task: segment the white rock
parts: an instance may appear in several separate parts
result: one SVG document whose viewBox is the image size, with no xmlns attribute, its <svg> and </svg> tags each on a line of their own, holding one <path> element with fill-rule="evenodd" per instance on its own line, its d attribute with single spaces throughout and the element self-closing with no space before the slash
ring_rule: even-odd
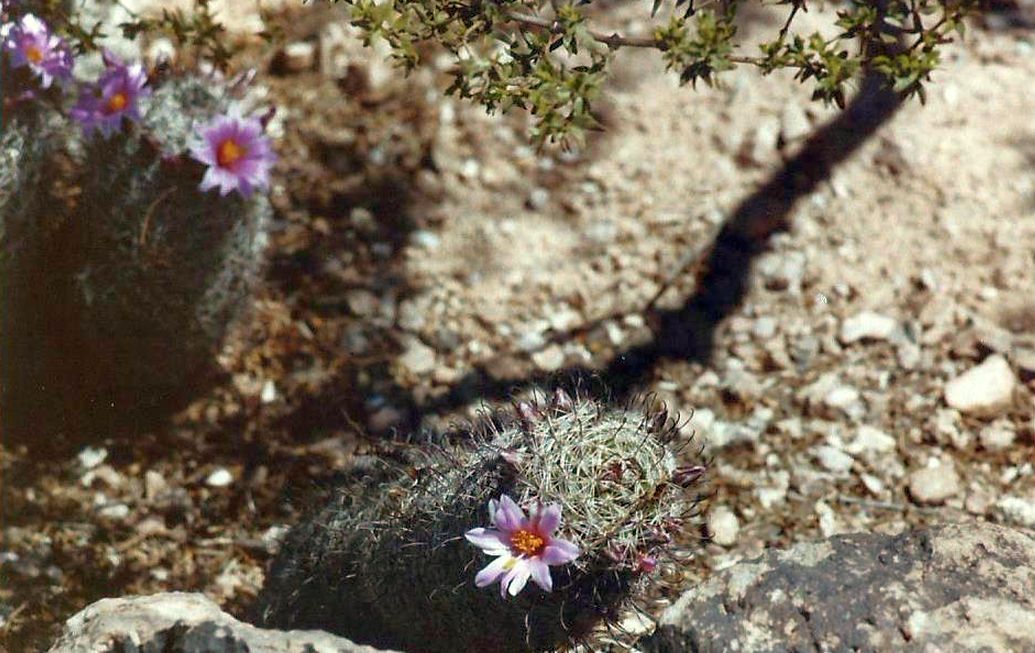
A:
<svg viewBox="0 0 1035 653">
<path fill-rule="evenodd" d="M 827 445 L 816 447 L 814 454 L 820 465 L 826 470 L 836 474 L 846 474 L 851 470 L 854 460 L 851 456 L 835 447 Z"/>
<path fill-rule="evenodd" d="M 551 329 L 558 332 L 565 332 L 572 329 L 581 323 L 583 319 L 580 313 L 568 307 L 562 307 L 548 315 L 548 322 Z"/>
<path fill-rule="evenodd" d="M 1035 528 L 1035 500 L 1012 496 L 1004 496 L 997 501 L 996 506 L 999 511 L 1007 522 L 1028 528 Z"/>
<path fill-rule="evenodd" d="M 947 383 L 945 387 L 945 399 L 947 404 L 965 414 L 989 416 L 999 414 L 1011 405 L 1016 384 L 1016 379 L 1009 365 L 1003 356 L 997 354 L 988 357 L 985 361 Z"/>
<path fill-rule="evenodd" d="M 858 390 L 850 386 L 844 385 L 838 385 L 832 389 L 823 396 L 822 402 L 828 409 L 839 412 L 855 421 L 862 419 L 866 413 L 866 409 L 861 400 L 861 396 Z"/>
<path fill-rule="evenodd" d="M 763 433 L 767 430 L 773 415 L 772 410 L 760 405 L 746 420 L 731 423 L 715 419 L 710 429 L 705 432 L 709 446 L 717 449 L 740 444 L 754 444 L 759 441 Z"/>
<path fill-rule="evenodd" d="M 947 441 L 960 450 L 965 450 L 971 442 L 970 433 L 961 429 L 961 417 L 959 411 L 950 408 L 937 410 L 934 416 L 934 429 L 940 443 L 941 442 Z"/>
<path fill-rule="evenodd" d="M 895 450 L 897 443 L 894 438 L 878 428 L 866 425 L 858 426 L 854 440 L 845 449 L 852 454 L 871 453 L 887 453 Z"/>
<path fill-rule="evenodd" d="M 77 456 L 80 463 L 84 469 L 91 469 L 101 464 L 108 457 L 108 451 L 102 448 L 85 447 Z"/>
<path fill-rule="evenodd" d="M 287 631 L 261 629 L 241 622 L 221 610 L 213 601 L 201 594 L 166 593 L 147 596 L 102 599 L 68 619 L 49 653 L 81 653 L 107 651 L 206 653 L 245 651 L 256 653 L 287 653 L 305 651 L 316 653 L 379 653 L 379 649 L 353 643 L 348 640 L 317 630 L 301 631 L 297 630 Z"/>
<path fill-rule="evenodd" d="M 812 126 L 801 105 L 796 102 L 789 102 L 784 107 L 781 113 L 780 121 L 781 129 L 781 135 L 785 143 L 802 139 L 810 134 L 812 130 Z"/>
<path fill-rule="evenodd" d="M 981 430 L 979 434 L 979 439 L 983 448 L 989 451 L 998 451 L 1006 449 L 1010 447 L 1014 444 L 1016 433 L 1012 423 L 1008 420 L 1002 419 L 994 422 L 988 425 Z"/>
<path fill-rule="evenodd" d="M 345 298 L 351 312 L 355 315 L 361 317 L 368 317 L 374 314 L 379 305 L 378 297 L 369 291 L 361 289 L 354 289 L 347 292 Z"/>
<path fill-rule="evenodd" d="M 121 521 L 130 515 L 130 509 L 126 504 L 118 503 L 117 504 L 107 505 L 100 508 L 98 513 L 101 517 L 109 519 Z"/>
<path fill-rule="evenodd" d="M 409 238 L 410 243 L 416 247 L 431 251 L 438 249 L 441 244 L 441 240 L 440 236 L 433 232 L 426 230 L 420 229 L 412 232 Z"/>
<path fill-rule="evenodd" d="M 148 470 L 145 474 L 144 478 L 145 492 L 146 499 L 152 500 L 169 491 L 169 486 L 162 474 L 154 470 Z"/>
<path fill-rule="evenodd" d="M 771 338 L 776 334 L 778 325 L 775 318 L 766 316 L 758 318 L 752 327 L 753 335 L 760 340 L 767 340 Z"/>
<path fill-rule="evenodd" d="M 316 46 L 313 42 L 300 41 L 287 44 L 282 51 L 284 67 L 291 72 L 300 72 L 312 69 L 315 65 L 316 61 Z"/>
<path fill-rule="evenodd" d="M 689 420 L 683 424 L 684 430 L 680 433 L 685 437 L 706 435 L 715 423 L 716 419 L 715 413 L 711 409 L 705 408 L 700 408 L 694 410 Z"/>
<path fill-rule="evenodd" d="M 898 327 L 898 322 L 893 318 L 869 311 L 865 311 L 843 320 L 840 331 L 840 339 L 842 343 L 849 344 L 861 340 L 888 340 Z"/>
<path fill-rule="evenodd" d="M 231 472 L 225 468 L 220 467 L 208 475 L 205 482 L 211 487 L 225 487 L 231 484 L 234 480 Z"/>
<path fill-rule="evenodd" d="M 818 522 L 821 533 L 825 537 L 830 537 L 841 533 L 845 530 L 841 521 L 827 503 L 821 500 L 815 503 L 814 509 L 818 517 Z"/>
<path fill-rule="evenodd" d="M 534 352 L 544 347 L 546 343 L 545 335 L 540 331 L 532 329 L 524 330 L 522 334 L 517 340 L 517 347 L 521 350 L 527 352 Z"/>
<path fill-rule="evenodd" d="M 739 533 L 739 521 L 734 513 L 724 506 L 720 506 L 711 510 L 707 519 L 707 529 L 715 543 L 725 547 L 730 547 L 736 543 Z"/>
<path fill-rule="evenodd" d="M 786 501 L 790 483 L 790 473 L 785 470 L 777 470 L 770 473 L 772 485 L 760 487 L 756 489 L 756 496 L 763 508 L 767 510 Z"/>
<path fill-rule="evenodd" d="M 871 494 L 878 496 L 883 492 L 885 487 L 883 482 L 877 477 L 870 474 L 862 474 L 860 478 L 863 484 Z"/>
<path fill-rule="evenodd" d="M 263 385 L 259 400 L 264 404 L 269 404 L 275 401 L 278 395 L 275 381 L 267 379 Z"/>
<path fill-rule="evenodd" d="M 548 372 L 555 371 L 563 365 L 564 361 L 564 354 L 561 348 L 556 345 L 552 345 L 532 355 L 532 361 L 539 369 Z"/>
<path fill-rule="evenodd" d="M 938 505 L 955 496 L 960 492 L 960 478 L 953 465 L 941 465 L 936 467 L 929 467 L 913 471 L 909 477 L 909 492 L 915 503 L 928 505 Z"/>
<path fill-rule="evenodd" d="M 778 120 L 770 117 L 761 119 L 743 141 L 738 154 L 738 158 L 741 163 L 759 166 L 765 166 L 775 155 L 780 134 L 780 125 Z"/>
<path fill-rule="evenodd" d="M 422 375 L 427 373 L 434 369 L 436 362 L 435 351 L 426 345 L 418 338 L 412 337 L 407 339 L 406 349 L 398 359 L 398 363 L 409 372 L 414 375 Z"/>
<path fill-rule="evenodd" d="M 824 398 L 824 403 L 831 408 L 846 409 L 857 403 L 860 399 L 860 395 L 858 391 L 850 386 L 838 386 L 829 392 Z"/>
</svg>

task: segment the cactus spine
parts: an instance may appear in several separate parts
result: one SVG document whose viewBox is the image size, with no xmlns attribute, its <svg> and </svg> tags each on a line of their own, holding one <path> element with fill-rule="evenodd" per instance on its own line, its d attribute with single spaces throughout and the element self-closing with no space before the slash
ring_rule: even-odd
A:
<svg viewBox="0 0 1035 653">
<path fill-rule="evenodd" d="M 614 619 L 625 602 L 639 593 L 650 580 L 642 561 L 655 559 L 695 510 L 696 500 L 686 489 L 699 482 L 704 467 L 679 467 L 665 443 L 676 435 L 676 426 L 663 412 L 646 405 L 616 411 L 584 398 L 573 400 L 561 390 L 548 402 L 518 402 L 516 419 L 494 414 L 472 431 L 452 435 L 440 446 L 423 449 L 425 460 L 387 481 L 338 490 L 331 502 L 290 534 L 274 564 L 258 605 L 258 620 L 269 627 L 326 629 L 365 643 L 412 651 L 546 651 L 584 638 L 600 621 Z M 563 506 L 562 536 L 577 543 L 582 552 L 577 561 L 552 569 L 554 589 L 548 593 L 530 585 L 516 597 L 503 599 L 494 588 L 475 588 L 473 575 L 489 560 L 463 539 L 467 529 L 488 525 L 487 504 L 505 492 L 526 507 L 538 500 Z"/>
</svg>

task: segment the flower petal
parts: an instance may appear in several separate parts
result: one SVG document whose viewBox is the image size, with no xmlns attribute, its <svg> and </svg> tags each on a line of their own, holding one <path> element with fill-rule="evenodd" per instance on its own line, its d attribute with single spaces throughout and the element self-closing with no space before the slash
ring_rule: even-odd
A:
<svg viewBox="0 0 1035 653">
<path fill-rule="evenodd" d="M 539 510 L 537 517 L 537 529 L 541 535 L 551 536 L 561 522 L 561 506 L 558 504 L 551 504 Z"/>
<path fill-rule="evenodd" d="M 501 583 L 501 596 L 504 595 L 504 591 L 512 596 L 516 596 L 525 586 L 531 574 L 531 567 L 528 560 L 522 559 L 517 559 L 516 563 Z"/>
<path fill-rule="evenodd" d="M 539 587 L 548 592 L 552 591 L 552 579 L 549 567 L 546 563 L 539 559 L 532 559 L 529 564 L 532 579 Z"/>
<path fill-rule="evenodd" d="M 479 528 L 475 528 L 465 532 L 465 538 L 470 542 L 490 555 L 501 555 L 510 551 L 508 542 L 503 539 L 500 531 L 493 529 Z"/>
<path fill-rule="evenodd" d="M 542 561 L 549 565 L 558 565 L 567 563 L 577 558 L 580 552 L 578 547 L 572 542 L 558 538 L 554 538 L 544 549 L 540 557 Z"/>
<path fill-rule="evenodd" d="M 219 185 L 218 172 L 216 168 L 211 168 L 211 167 L 206 170 L 204 177 L 199 185 L 199 190 L 206 192 Z"/>
<path fill-rule="evenodd" d="M 507 531 L 511 531 L 518 530 L 527 523 L 527 518 L 525 514 L 522 510 L 507 494 L 501 496 L 498 509 L 495 516 L 495 524 L 500 530 Z"/>
<path fill-rule="evenodd" d="M 488 586 L 500 579 L 501 576 L 508 572 L 508 565 L 512 562 L 513 558 L 508 555 L 504 555 L 495 559 L 482 569 L 479 572 L 476 576 L 475 581 L 476 586 L 480 588 Z"/>
</svg>

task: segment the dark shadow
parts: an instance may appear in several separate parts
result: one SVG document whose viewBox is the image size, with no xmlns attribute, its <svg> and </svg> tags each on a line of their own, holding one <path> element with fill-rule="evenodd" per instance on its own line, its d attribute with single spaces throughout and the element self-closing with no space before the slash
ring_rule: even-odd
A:
<svg viewBox="0 0 1035 653">
<path fill-rule="evenodd" d="M 797 201 L 813 192 L 820 183 L 829 178 L 834 168 L 850 156 L 892 118 L 905 98 L 890 90 L 881 76 L 869 73 L 863 80 L 859 92 L 840 115 L 813 135 L 799 152 L 760 188 L 742 202 L 727 221 L 698 266 L 696 292 L 679 308 L 672 310 L 655 310 L 648 316 L 655 335 L 653 342 L 621 353 L 603 369 L 575 367 L 547 374 L 536 374 L 521 378 L 500 378 L 488 365 L 466 376 L 446 395 L 418 406 L 410 399 L 407 408 L 414 427 L 419 420 L 419 415 L 453 410 L 480 398 L 485 400 L 502 399 L 523 388 L 555 383 L 559 378 L 574 383 L 592 383 L 604 378 L 614 399 L 626 399 L 643 384 L 645 377 L 661 359 L 675 359 L 708 362 L 711 357 L 716 329 L 742 302 L 748 290 L 751 267 L 755 258 L 767 250 L 771 236 L 789 229 L 792 209 Z"/>
</svg>

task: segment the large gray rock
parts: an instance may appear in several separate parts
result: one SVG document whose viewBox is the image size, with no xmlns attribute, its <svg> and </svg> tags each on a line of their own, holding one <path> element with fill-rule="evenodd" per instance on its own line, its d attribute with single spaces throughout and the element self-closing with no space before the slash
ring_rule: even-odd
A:
<svg viewBox="0 0 1035 653">
<path fill-rule="evenodd" d="M 378 653 L 378 649 L 355 644 L 349 640 L 319 631 L 282 631 L 261 629 L 241 622 L 219 609 L 217 605 L 201 594 L 185 593 L 164 593 L 155 595 L 101 600 L 89 606 L 68 620 L 61 635 L 51 649 L 50 653 L 342 653 Z"/>
<path fill-rule="evenodd" d="M 938 526 L 897 536 L 862 534 L 838 536 L 822 542 L 801 544 L 785 551 L 771 551 L 756 560 L 735 565 L 687 592 L 664 613 L 654 634 L 641 643 L 639 649 L 655 653 L 726 651 L 754 652 L 819 651 L 1035 651 L 1035 538 L 1029 533 L 983 523 Z"/>
</svg>

